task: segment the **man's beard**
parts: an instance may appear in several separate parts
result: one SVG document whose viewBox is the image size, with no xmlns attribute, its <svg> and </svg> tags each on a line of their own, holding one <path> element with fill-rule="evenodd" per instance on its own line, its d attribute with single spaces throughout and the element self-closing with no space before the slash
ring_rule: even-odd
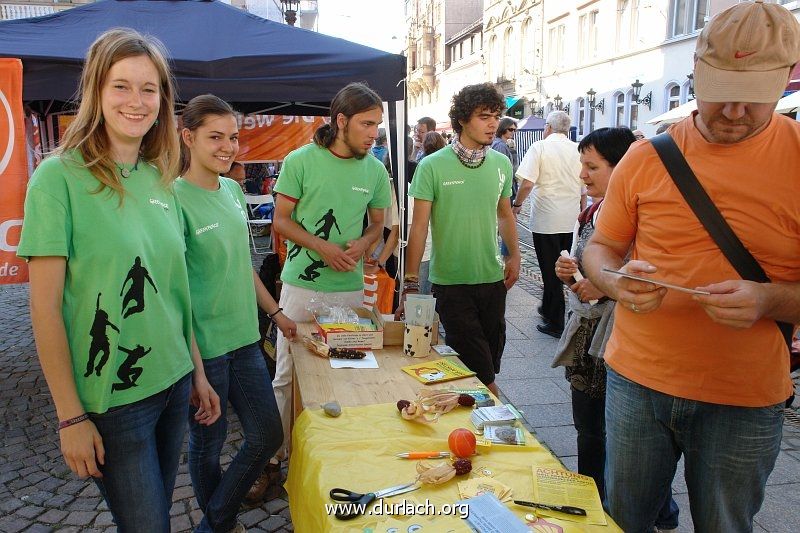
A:
<svg viewBox="0 0 800 533">
<path fill-rule="evenodd" d="M 344 141 L 353 154 L 353 157 L 358 160 L 363 159 L 368 154 L 369 150 L 364 150 L 362 154 L 363 147 L 351 144 L 349 137 L 349 131 L 347 123 L 344 127 L 343 132 Z"/>
</svg>

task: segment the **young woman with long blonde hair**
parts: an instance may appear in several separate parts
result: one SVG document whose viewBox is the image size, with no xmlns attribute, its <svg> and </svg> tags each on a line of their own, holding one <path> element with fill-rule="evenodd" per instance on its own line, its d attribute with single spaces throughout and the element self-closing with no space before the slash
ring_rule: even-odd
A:
<svg viewBox="0 0 800 533">
<path fill-rule="evenodd" d="M 39 358 L 56 407 L 62 454 L 71 470 L 81 477 L 93 476 L 121 532 L 169 532 L 169 514 L 179 455 L 185 432 L 192 370 L 196 392 L 209 413 L 206 423 L 219 416 L 218 400 L 208 385 L 201 364 L 194 365 L 191 355 L 191 315 L 181 216 L 170 183 L 178 173 L 179 153 L 173 109 L 173 83 L 160 43 L 126 28 L 106 31 L 89 48 L 81 79 L 79 109 L 63 138 L 58 152 L 40 164 L 29 183 L 19 255 L 29 259 L 32 322 Z"/>
</svg>

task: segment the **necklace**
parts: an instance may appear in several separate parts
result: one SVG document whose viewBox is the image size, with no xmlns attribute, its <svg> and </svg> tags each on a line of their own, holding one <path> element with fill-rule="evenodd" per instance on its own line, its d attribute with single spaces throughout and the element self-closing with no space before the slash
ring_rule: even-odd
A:
<svg viewBox="0 0 800 533">
<path fill-rule="evenodd" d="M 115 162 L 115 164 L 119 171 L 121 176 L 126 179 L 130 177 L 132 172 L 138 170 L 138 165 L 139 159 L 138 156 L 134 166 L 130 169 L 125 167 Z"/>
<path fill-rule="evenodd" d="M 480 167 L 484 162 L 486 158 L 486 157 L 482 158 L 479 162 L 475 163 L 468 163 L 463 160 L 459 157 L 457 156 L 458 161 L 464 166 L 467 168 L 472 169 L 476 169 Z"/>
</svg>

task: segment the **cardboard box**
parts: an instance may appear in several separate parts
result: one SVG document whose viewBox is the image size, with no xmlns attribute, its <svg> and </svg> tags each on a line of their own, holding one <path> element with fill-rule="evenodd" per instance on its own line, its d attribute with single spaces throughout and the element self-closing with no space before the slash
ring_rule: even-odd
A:
<svg viewBox="0 0 800 533">
<path fill-rule="evenodd" d="M 400 321 L 394 321 L 391 315 L 382 315 L 383 323 L 383 343 L 387 346 L 402 346 L 404 335 L 404 322 Z M 437 312 L 434 321 L 432 330 L 432 345 L 439 344 L 439 316 Z"/>
<path fill-rule="evenodd" d="M 322 328 L 315 318 L 315 325 L 317 330 L 328 345 L 334 348 L 348 348 L 365 350 L 382 349 L 384 345 L 384 322 L 379 312 L 375 309 L 370 310 L 365 308 L 352 308 L 360 318 L 370 318 L 377 327 L 377 331 L 328 331 Z"/>
</svg>

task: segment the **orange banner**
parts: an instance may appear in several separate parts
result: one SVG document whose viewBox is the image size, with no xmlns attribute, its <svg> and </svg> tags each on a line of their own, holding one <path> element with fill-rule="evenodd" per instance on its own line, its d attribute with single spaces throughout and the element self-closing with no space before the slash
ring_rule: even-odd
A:
<svg viewBox="0 0 800 533">
<path fill-rule="evenodd" d="M 293 150 L 311 142 L 316 129 L 325 123 L 329 121 L 328 117 L 309 116 L 257 115 L 239 116 L 239 139 L 240 151 L 237 160 L 245 162 L 252 161 L 266 161 L 283 160 L 287 154 Z"/>
<path fill-rule="evenodd" d="M 22 64 L 19 59 L 7 58 L 0 58 L 0 186 L 2 190 L 0 197 L 0 284 L 27 282 L 28 278 L 27 262 L 16 257 L 23 217 L 23 207 L 28 178 L 24 116 L 22 104 Z"/>
</svg>

